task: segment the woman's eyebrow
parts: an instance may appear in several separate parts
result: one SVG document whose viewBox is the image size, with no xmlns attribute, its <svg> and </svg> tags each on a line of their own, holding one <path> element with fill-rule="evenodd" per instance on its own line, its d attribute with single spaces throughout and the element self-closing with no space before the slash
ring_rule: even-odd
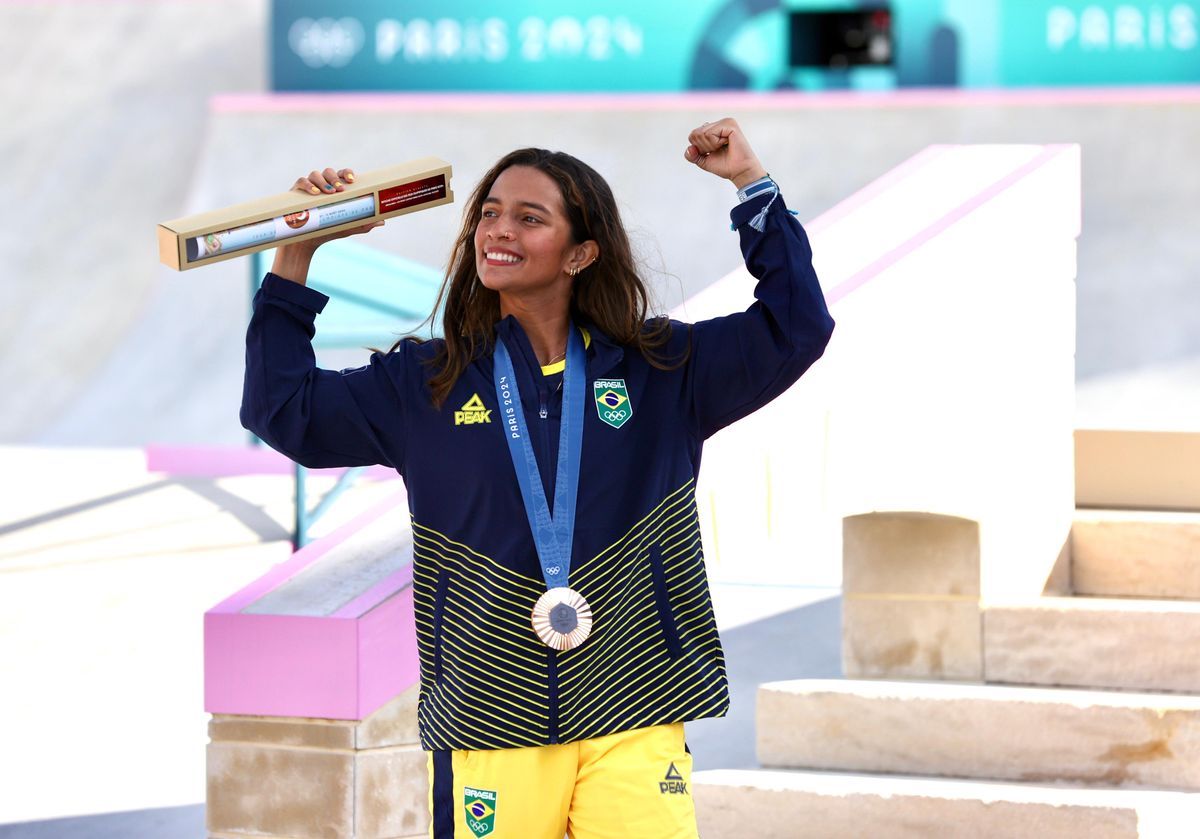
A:
<svg viewBox="0 0 1200 839">
<path fill-rule="evenodd" d="M 527 201 L 519 201 L 515 202 L 520 206 L 532 208 L 548 215 L 552 212 L 548 208 L 535 202 Z M 483 200 L 482 204 L 502 204 L 501 200 L 490 195 Z"/>
</svg>

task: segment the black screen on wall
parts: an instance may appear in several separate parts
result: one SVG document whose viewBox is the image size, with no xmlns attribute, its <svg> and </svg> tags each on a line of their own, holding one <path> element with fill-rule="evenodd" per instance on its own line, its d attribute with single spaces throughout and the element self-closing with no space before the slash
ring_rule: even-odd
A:
<svg viewBox="0 0 1200 839">
<path fill-rule="evenodd" d="M 791 13 L 789 23 L 789 54 L 791 67 L 837 68 L 855 66 L 887 66 L 893 63 L 892 15 L 889 7 L 876 8 L 852 11 L 797 11 Z"/>
</svg>

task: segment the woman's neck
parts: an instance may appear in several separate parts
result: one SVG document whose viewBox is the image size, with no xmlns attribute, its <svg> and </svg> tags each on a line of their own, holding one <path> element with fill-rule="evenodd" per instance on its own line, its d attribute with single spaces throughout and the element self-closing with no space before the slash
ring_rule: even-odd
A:
<svg viewBox="0 0 1200 839">
<path fill-rule="evenodd" d="M 500 294 L 500 313 L 502 318 L 511 315 L 519 322 L 528 339 L 540 365 L 545 366 L 564 357 L 570 323 L 569 310 L 569 300 L 555 299 L 532 300 Z"/>
</svg>

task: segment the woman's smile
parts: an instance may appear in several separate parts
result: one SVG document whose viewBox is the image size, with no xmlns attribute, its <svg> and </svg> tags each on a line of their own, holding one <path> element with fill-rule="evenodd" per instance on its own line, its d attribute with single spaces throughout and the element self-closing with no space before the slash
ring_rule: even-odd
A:
<svg viewBox="0 0 1200 839">
<path fill-rule="evenodd" d="M 524 261 L 523 257 L 509 249 L 492 247 L 485 247 L 485 259 L 488 265 L 503 266 L 511 266 L 516 265 Z"/>
</svg>

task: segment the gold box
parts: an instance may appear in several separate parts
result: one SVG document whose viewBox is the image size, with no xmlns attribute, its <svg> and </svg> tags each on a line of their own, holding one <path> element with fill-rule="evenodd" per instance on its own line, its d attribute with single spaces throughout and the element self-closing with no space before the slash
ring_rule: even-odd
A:
<svg viewBox="0 0 1200 839">
<path fill-rule="evenodd" d="M 161 223 L 157 227 L 161 263 L 182 271 L 341 230 L 453 202 L 450 164 L 436 157 L 426 157 L 356 175 L 356 181 L 342 192 L 309 196 L 294 190 L 216 210 Z"/>
</svg>

